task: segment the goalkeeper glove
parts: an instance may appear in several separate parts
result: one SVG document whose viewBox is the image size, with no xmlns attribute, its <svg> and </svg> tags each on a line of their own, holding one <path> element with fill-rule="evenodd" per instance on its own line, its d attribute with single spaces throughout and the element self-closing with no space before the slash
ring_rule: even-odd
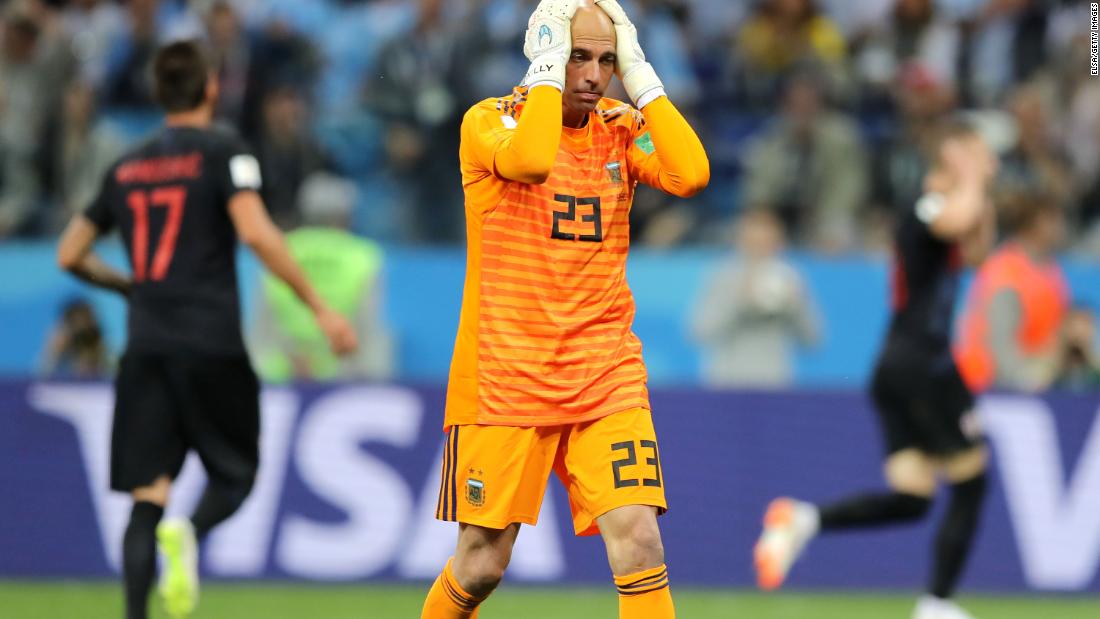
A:
<svg viewBox="0 0 1100 619">
<path fill-rule="evenodd" d="M 564 92 L 566 67 L 572 51 L 571 32 L 571 21 L 577 9 L 578 0 L 542 0 L 531 15 L 525 37 L 524 54 L 532 63 L 524 81 L 525 86 L 551 85 Z"/>
<path fill-rule="evenodd" d="M 651 64 L 645 61 L 645 56 L 638 40 L 637 29 L 616 0 L 596 0 L 596 4 L 609 16 L 615 27 L 617 38 L 617 72 L 627 93 L 639 109 L 656 99 L 666 94 L 662 83 Z"/>
</svg>

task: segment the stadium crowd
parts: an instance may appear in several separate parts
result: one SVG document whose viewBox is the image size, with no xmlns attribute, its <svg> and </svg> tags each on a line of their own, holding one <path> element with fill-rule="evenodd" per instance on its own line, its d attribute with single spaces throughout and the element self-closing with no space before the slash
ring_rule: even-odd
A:
<svg viewBox="0 0 1100 619">
<path fill-rule="evenodd" d="M 816 254 L 886 251 L 895 214 L 917 201 L 926 164 L 922 145 L 935 121 L 958 111 L 969 113 L 1003 157 L 996 185 L 997 204 L 1036 200 L 1054 205 L 1069 224 L 1058 249 L 1100 254 L 1100 81 L 1088 76 L 1088 2 L 1073 0 L 629 0 L 650 57 L 673 99 L 703 136 L 714 169 L 711 187 L 688 203 L 642 188 L 631 213 L 634 241 L 652 247 L 720 245 L 754 222 L 776 220 L 790 245 Z M 264 170 L 263 197 L 275 220 L 287 230 L 309 224 L 307 188 L 342 178 L 355 185 L 340 195 L 355 196 L 340 226 L 380 243 L 458 245 L 465 235 L 462 190 L 456 161 L 461 117 L 472 102 L 510 92 L 525 72 L 521 38 L 534 0 L 9 0 L 3 3 L 0 37 L 0 238 L 50 238 L 95 195 L 104 171 L 123 150 L 157 125 L 148 66 L 158 44 L 181 38 L 205 39 L 218 69 L 221 91 L 218 118 L 249 141 Z M 775 336 L 812 341 L 812 310 Z M 779 361 L 774 376 L 788 375 Z"/>
<path fill-rule="evenodd" d="M 716 183 L 689 207 L 647 192 L 637 200 L 634 235 L 644 243 L 661 246 L 722 241 L 733 218 L 747 209 L 770 209 L 780 217 L 796 245 L 829 252 L 882 248 L 891 214 L 914 201 L 922 171 L 921 137 L 931 120 L 960 109 L 978 112 L 1004 155 L 999 192 L 1040 191 L 1056 198 L 1071 220 L 1077 246 L 1096 247 L 1100 231 L 1100 81 L 1088 78 L 1087 2 L 1061 0 L 633 0 L 644 41 L 674 100 L 701 128 L 714 162 Z M 507 93 L 524 73 L 521 39 L 531 0 L 131 0 L 8 0 L 3 13 L 0 127 L 0 236 L 49 236 L 94 193 L 100 174 L 124 145 L 142 137 L 154 122 L 147 63 L 158 44 L 177 38 L 205 38 L 215 56 L 221 80 L 220 118 L 250 140 L 266 170 L 265 199 L 274 215 L 288 229 L 301 222 L 297 192 L 306 178 L 317 172 L 338 172 L 361 185 L 353 229 L 381 241 L 458 244 L 463 235 L 460 183 L 454 161 L 462 112 L 477 99 Z"/>
</svg>

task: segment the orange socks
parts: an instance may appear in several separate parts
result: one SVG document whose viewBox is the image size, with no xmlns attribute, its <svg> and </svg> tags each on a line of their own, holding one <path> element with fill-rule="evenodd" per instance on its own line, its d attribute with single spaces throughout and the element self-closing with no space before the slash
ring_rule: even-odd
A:
<svg viewBox="0 0 1100 619">
<path fill-rule="evenodd" d="M 666 566 L 662 565 L 658 567 L 614 579 L 619 595 L 619 619 L 675 619 L 675 614 Z M 455 579 L 452 569 L 452 559 L 448 562 L 429 592 L 422 611 L 421 619 L 477 619 L 479 605 L 483 600 L 466 593 Z"/>
<path fill-rule="evenodd" d="M 483 600 L 466 593 L 458 583 L 452 571 L 453 558 L 448 560 L 447 564 L 431 588 L 425 601 L 420 619 L 476 619 L 478 614 L 478 606 Z"/>
<path fill-rule="evenodd" d="M 662 565 L 658 567 L 621 577 L 616 576 L 614 580 L 619 594 L 619 619 L 674 619 L 675 615 L 674 607 L 669 587 L 669 579 L 666 565 Z"/>
</svg>

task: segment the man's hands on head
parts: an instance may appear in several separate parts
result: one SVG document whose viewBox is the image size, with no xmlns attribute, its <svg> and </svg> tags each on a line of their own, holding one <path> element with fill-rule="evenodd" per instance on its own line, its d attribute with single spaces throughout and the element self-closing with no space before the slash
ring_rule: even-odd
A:
<svg viewBox="0 0 1100 619">
<path fill-rule="evenodd" d="M 525 37 L 524 54 L 532 62 L 524 81 L 525 86 L 550 85 L 564 92 L 566 69 L 572 50 L 571 21 L 578 8 L 579 0 L 542 0 L 531 15 Z M 614 24 L 617 38 L 617 72 L 629 96 L 639 109 L 665 94 L 663 84 L 650 63 L 646 62 L 644 53 L 638 40 L 637 29 L 616 0 L 595 0 L 595 4 L 605 12 Z"/>
<path fill-rule="evenodd" d="M 572 51 L 571 22 L 580 0 L 542 0 L 531 15 L 525 37 L 524 54 L 532 63 L 524 81 L 525 86 L 552 85 L 560 91 L 564 91 L 566 67 Z"/>
<path fill-rule="evenodd" d="M 650 63 L 646 62 L 644 53 L 639 43 L 637 29 L 616 0 L 596 0 L 596 4 L 610 17 L 615 27 L 617 39 L 617 71 L 627 93 L 639 109 L 661 96 L 665 95 L 663 84 Z"/>
</svg>

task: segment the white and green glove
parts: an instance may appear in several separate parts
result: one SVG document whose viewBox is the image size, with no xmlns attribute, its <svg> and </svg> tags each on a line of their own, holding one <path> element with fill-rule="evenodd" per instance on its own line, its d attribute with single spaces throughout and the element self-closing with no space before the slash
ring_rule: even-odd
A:
<svg viewBox="0 0 1100 619">
<path fill-rule="evenodd" d="M 609 16 L 615 27 L 617 38 L 617 71 L 626 91 L 638 109 L 666 94 L 662 83 L 651 64 L 645 61 L 645 56 L 638 40 L 637 29 L 616 0 L 596 0 L 596 4 Z"/>
<path fill-rule="evenodd" d="M 539 85 L 551 85 L 564 92 L 566 67 L 572 51 L 571 32 L 571 21 L 577 9 L 579 0 L 542 0 L 531 15 L 525 37 L 524 54 L 532 63 L 523 84 L 532 88 Z"/>
</svg>

